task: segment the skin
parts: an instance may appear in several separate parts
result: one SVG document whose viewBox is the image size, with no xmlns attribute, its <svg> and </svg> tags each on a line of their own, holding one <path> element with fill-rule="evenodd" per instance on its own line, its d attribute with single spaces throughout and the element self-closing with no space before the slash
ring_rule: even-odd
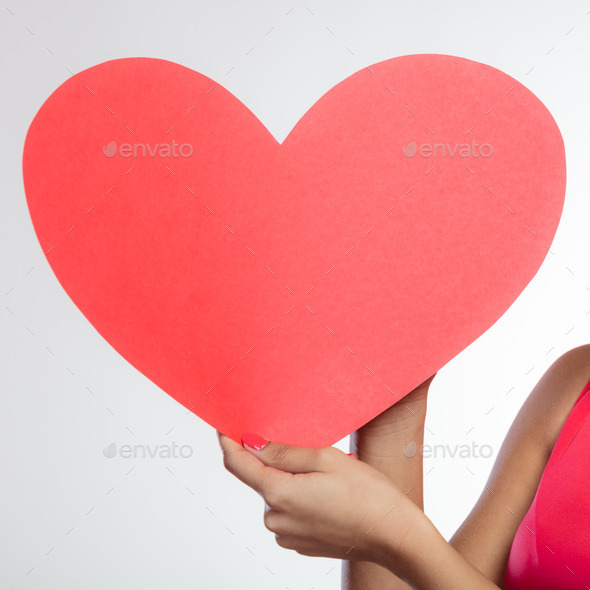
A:
<svg viewBox="0 0 590 590">
<path fill-rule="evenodd" d="M 262 496 L 265 502 L 264 524 L 273 533 L 278 545 L 305 555 L 343 559 L 342 587 L 346 590 L 384 589 L 393 590 L 404 588 L 448 590 L 502 588 L 510 548 L 516 532 L 534 497 L 543 471 L 563 424 L 581 391 L 590 378 L 590 344 L 577 347 L 563 354 L 546 371 L 531 392 L 516 417 L 501 448 L 487 483 L 477 503 L 450 541 L 446 541 L 423 511 L 422 462 L 419 452 L 412 459 L 403 455 L 403 447 L 412 441 L 422 445 L 428 391 L 434 375 L 398 402 L 350 436 L 351 450 L 359 455 L 359 460 L 333 447 L 309 448 L 288 446 L 271 441 L 261 451 L 245 447 L 218 432 L 226 468 Z"/>
</svg>

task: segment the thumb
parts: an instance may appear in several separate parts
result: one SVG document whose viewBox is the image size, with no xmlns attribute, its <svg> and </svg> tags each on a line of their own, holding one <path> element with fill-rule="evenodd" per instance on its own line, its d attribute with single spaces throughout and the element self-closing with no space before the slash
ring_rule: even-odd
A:
<svg viewBox="0 0 590 590">
<path fill-rule="evenodd" d="M 316 471 L 327 471 L 333 467 L 337 455 L 344 454 L 334 447 L 302 447 L 286 445 L 268 440 L 256 434 L 250 433 L 244 433 L 241 438 L 243 447 L 256 456 L 266 465 L 274 468 L 292 473 L 304 473 Z"/>
</svg>

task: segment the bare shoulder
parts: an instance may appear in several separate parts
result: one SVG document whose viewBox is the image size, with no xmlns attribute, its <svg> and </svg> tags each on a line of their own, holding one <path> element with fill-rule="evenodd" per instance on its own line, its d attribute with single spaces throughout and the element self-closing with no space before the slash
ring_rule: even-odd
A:
<svg viewBox="0 0 590 590">
<path fill-rule="evenodd" d="M 572 408 L 583 389 L 590 379 L 590 344 L 584 344 L 565 352 L 550 365 L 531 391 L 515 418 L 500 449 L 490 475 L 480 497 L 470 513 L 451 540 L 451 544 L 468 560 L 501 587 L 510 549 L 517 529 L 534 499 L 541 477 L 559 434 Z"/>
<path fill-rule="evenodd" d="M 576 347 L 564 353 L 552 363 L 542 376 L 527 398 L 515 420 L 512 428 L 524 429 L 529 437 L 533 435 L 538 442 L 544 444 L 547 459 L 572 408 L 583 389 L 590 379 L 590 344 L 584 344 Z"/>
<path fill-rule="evenodd" d="M 560 356 L 549 366 L 529 394 L 516 416 L 507 434 L 489 480 L 501 482 L 510 468 L 523 469 L 522 474 L 517 481 L 525 481 L 524 474 L 529 473 L 533 481 L 538 482 L 561 430 L 572 408 L 583 389 L 590 379 L 590 344 L 584 344 L 571 349 Z M 532 496 L 536 490 L 536 486 L 530 489 L 528 495 L 532 502 Z"/>
</svg>

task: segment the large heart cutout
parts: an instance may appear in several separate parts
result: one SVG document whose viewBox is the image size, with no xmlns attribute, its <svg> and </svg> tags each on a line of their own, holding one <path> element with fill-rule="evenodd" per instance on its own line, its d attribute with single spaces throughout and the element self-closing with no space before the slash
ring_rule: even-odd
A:
<svg viewBox="0 0 590 590">
<path fill-rule="evenodd" d="M 96 329 L 125 359 L 181 404 L 236 441 L 245 430 L 285 443 L 304 446 L 331 445 L 361 426 L 436 372 L 498 320 L 539 270 L 557 229 L 565 194 L 565 151 L 557 124 L 540 100 L 519 82 L 494 67 L 450 55 L 420 54 L 388 59 L 358 71 L 332 88 L 307 111 L 283 142 L 279 144 L 249 109 L 219 84 L 204 75 L 168 61 L 146 58 L 119 59 L 100 64 L 71 77 L 47 99 L 29 127 L 22 161 L 26 196 L 37 237 L 60 284 Z"/>
</svg>

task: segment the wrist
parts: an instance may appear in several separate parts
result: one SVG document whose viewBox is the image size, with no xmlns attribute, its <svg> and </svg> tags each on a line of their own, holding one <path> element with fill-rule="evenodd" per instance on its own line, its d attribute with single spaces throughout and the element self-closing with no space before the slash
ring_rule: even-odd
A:
<svg viewBox="0 0 590 590">
<path fill-rule="evenodd" d="M 455 550 L 446 540 L 430 520 L 422 513 L 416 515 L 400 530 L 385 527 L 375 551 L 375 562 L 392 572 L 411 587 L 417 590 L 499 590 L 498 586 Z"/>
<path fill-rule="evenodd" d="M 383 524 L 377 537 L 373 561 L 379 565 L 387 569 L 404 581 L 409 584 L 413 577 L 413 572 L 429 565 L 423 562 L 425 554 L 429 555 L 429 549 L 438 541 L 437 536 L 442 538 L 432 523 L 425 514 L 412 503 L 408 502 L 396 507 L 388 516 L 395 520 L 395 525 L 387 526 L 387 519 Z"/>
<path fill-rule="evenodd" d="M 395 437 L 402 436 L 409 431 L 423 431 L 427 409 L 428 386 L 421 385 L 375 417 L 357 430 L 357 435 L 360 440 L 370 443 Z"/>
<path fill-rule="evenodd" d="M 424 420 L 409 420 L 404 423 L 389 424 L 378 430 L 374 429 L 366 430 L 361 429 L 350 434 L 350 451 L 358 454 L 360 459 L 367 462 L 384 460 L 396 461 L 404 458 L 413 457 L 417 454 L 424 440 Z"/>
</svg>

